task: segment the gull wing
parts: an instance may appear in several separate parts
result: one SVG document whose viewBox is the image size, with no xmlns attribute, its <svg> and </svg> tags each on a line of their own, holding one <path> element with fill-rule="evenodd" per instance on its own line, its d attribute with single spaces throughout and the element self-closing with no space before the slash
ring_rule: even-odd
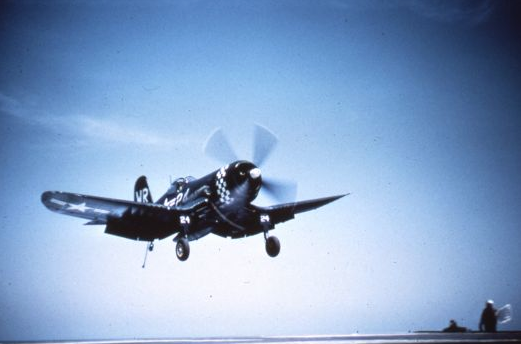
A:
<svg viewBox="0 0 521 344">
<path fill-rule="evenodd" d="M 133 208 L 157 208 L 162 206 L 108 198 L 71 193 L 54 191 L 47 191 L 42 194 L 41 199 L 43 204 L 50 210 L 58 213 L 77 217 L 90 220 L 87 224 L 106 224 L 109 218 L 120 218 L 127 212 Z"/>
<path fill-rule="evenodd" d="M 269 220 L 273 225 L 293 219 L 295 214 L 309 211 L 323 206 L 327 204 L 337 200 L 350 194 L 347 194 L 332 196 L 316 199 L 295 202 L 283 204 L 275 205 L 267 207 L 261 207 L 255 206 L 256 210 L 261 214 L 269 215 Z"/>
<path fill-rule="evenodd" d="M 54 191 L 47 191 L 42 194 L 41 198 L 42 202 L 49 210 L 59 213 L 89 220 L 86 225 L 106 225 L 106 233 L 136 240 L 147 240 L 162 239 L 177 232 L 182 228 L 180 223 L 182 216 L 190 216 L 202 206 L 205 206 L 204 202 L 195 203 L 187 207 L 169 207 L 158 204 L 137 202 L 71 193 Z"/>
</svg>

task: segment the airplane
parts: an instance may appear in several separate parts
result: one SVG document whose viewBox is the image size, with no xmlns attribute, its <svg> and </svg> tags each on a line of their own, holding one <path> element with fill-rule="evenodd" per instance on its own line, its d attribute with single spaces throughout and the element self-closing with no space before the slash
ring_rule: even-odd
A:
<svg viewBox="0 0 521 344">
<path fill-rule="evenodd" d="M 145 257 L 145 263 L 148 251 L 153 251 L 155 240 L 161 240 L 176 234 L 173 240 L 176 244 L 175 252 L 179 261 L 186 261 L 190 253 L 190 242 L 211 234 L 234 239 L 247 237 L 263 233 L 265 241 L 265 250 L 270 257 L 276 257 L 280 251 L 280 243 L 278 238 L 268 234 L 277 224 L 293 219 L 296 214 L 313 210 L 348 195 L 344 194 L 302 201 L 285 203 L 264 207 L 252 204 L 261 189 L 277 198 L 296 194 L 296 186 L 263 177 L 259 167 L 265 160 L 276 144 L 277 138 L 266 128 L 255 125 L 254 162 L 237 159 L 221 129 L 216 130 L 209 138 L 204 149 L 207 154 L 222 161 L 233 161 L 205 176 L 197 179 L 191 176 L 179 178 L 172 182 L 164 195 L 154 202 L 145 176 L 140 176 L 136 181 L 134 187 L 134 201 L 109 198 L 57 191 L 46 191 L 41 196 L 41 202 L 50 210 L 58 213 L 90 220 L 84 225 L 105 225 L 105 233 L 139 241 L 148 241 Z"/>
</svg>

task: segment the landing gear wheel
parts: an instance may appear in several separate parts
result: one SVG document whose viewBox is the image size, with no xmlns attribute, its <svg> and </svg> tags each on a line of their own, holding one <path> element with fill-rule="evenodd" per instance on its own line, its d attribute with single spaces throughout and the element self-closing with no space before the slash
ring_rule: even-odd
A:
<svg viewBox="0 0 521 344">
<path fill-rule="evenodd" d="M 176 245 L 176 252 L 177 258 L 181 261 L 186 261 L 188 258 L 190 253 L 190 249 L 188 240 L 186 238 L 183 238 L 179 239 Z"/>
<path fill-rule="evenodd" d="M 275 257 L 279 254 L 280 250 L 280 243 L 277 237 L 273 236 L 271 236 L 266 239 L 266 250 L 267 254 L 271 257 Z"/>
<path fill-rule="evenodd" d="M 150 242 L 148 246 L 148 249 L 151 253 L 153 251 L 154 247 L 154 246 L 153 242 Z"/>
</svg>

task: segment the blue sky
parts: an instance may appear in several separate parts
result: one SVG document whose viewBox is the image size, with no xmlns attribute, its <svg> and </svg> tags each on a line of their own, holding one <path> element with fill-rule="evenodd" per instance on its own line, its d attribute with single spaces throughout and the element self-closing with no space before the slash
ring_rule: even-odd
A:
<svg viewBox="0 0 521 344">
<path fill-rule="evenodd" d="M 521 309 L 521 195 L 521 91 L 520 6 L 514 2 L 464 1 L 321 1 L 247 2 L 235 1 L 119 2 L 5 1 L 0 4 L 0 149 L 3 196 L 0 201 L 0 261 L 0 340 L 311 334 L 377 333 L 444 328 L 452 317 L 461 325 L 476 329 L 484 302 L 491 297 L 499 305 L 511 303 L 515 311 Z M 298 181 L 298 200 L 351 192 L 346 198 L 281 225 L 273 232 L 281 240 L 282 252 L 275 260 L 266 255 L 262 236 L 235 241 L 210 236 L 193 243 L 189 261 L 178 262 L 170 239 L 158 242 L 145 270 L 141 268 L 145 244 L 103 234 L 103 227 L 82 226 L 83 220 L 50 213 L 40 202 L 41 192 L 55 189 L 131 200 L 135 178 L 146 174 L 155 199 L 167 188 L 170 176 L 203 176 L 221 165 L 201 153 L 206 138 L 216 127 L 224 127 L 239 156 L 250 159 L 253 123 L 263 124 L 279 136 L 279 145 L 262 170 L 265 175 Z M 521 319 L 516 317 L 501 329 L 521 329 Z M 264 205 L 274 202 L 261 195 L 256 203 Z"/>
</svg>

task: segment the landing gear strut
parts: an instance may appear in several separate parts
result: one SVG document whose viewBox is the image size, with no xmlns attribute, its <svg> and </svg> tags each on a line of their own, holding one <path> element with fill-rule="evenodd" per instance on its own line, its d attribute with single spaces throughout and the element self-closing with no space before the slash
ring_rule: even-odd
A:
<svg viewBox="0 0 521 344">
<path fill-rule="evenodd" d="M 267 214 L 261 214 L 259 218 L 260 222 L 264 229 L 265 247 L 267 254 L 271 257 L 275 257 L 279 254 L 280 250 L 280 243 L 277 237 L 273 236 L 269 236 L 268 231 L 274 227 L 271 223 L 270 216 Z"/>
<path fill-rule="evenodd" d="M 280 250 L 280 243 L 277 237 L 273 236 L 268 236 L 266 232 L 265 235 L 265 239 L 266 241 L 265 246 L 267 254 L 271 257 L 275 257 L 279 254 Z"/>
<path fill-rule="evenodd" d="M 190 248 L 189 244 L 188 239 L 184 238 L 179 238 L 176 245 L 176 254 L 177 258 L 181 261 L 185 261 L 188 259 L 190 252 Z"/>
</svg>

